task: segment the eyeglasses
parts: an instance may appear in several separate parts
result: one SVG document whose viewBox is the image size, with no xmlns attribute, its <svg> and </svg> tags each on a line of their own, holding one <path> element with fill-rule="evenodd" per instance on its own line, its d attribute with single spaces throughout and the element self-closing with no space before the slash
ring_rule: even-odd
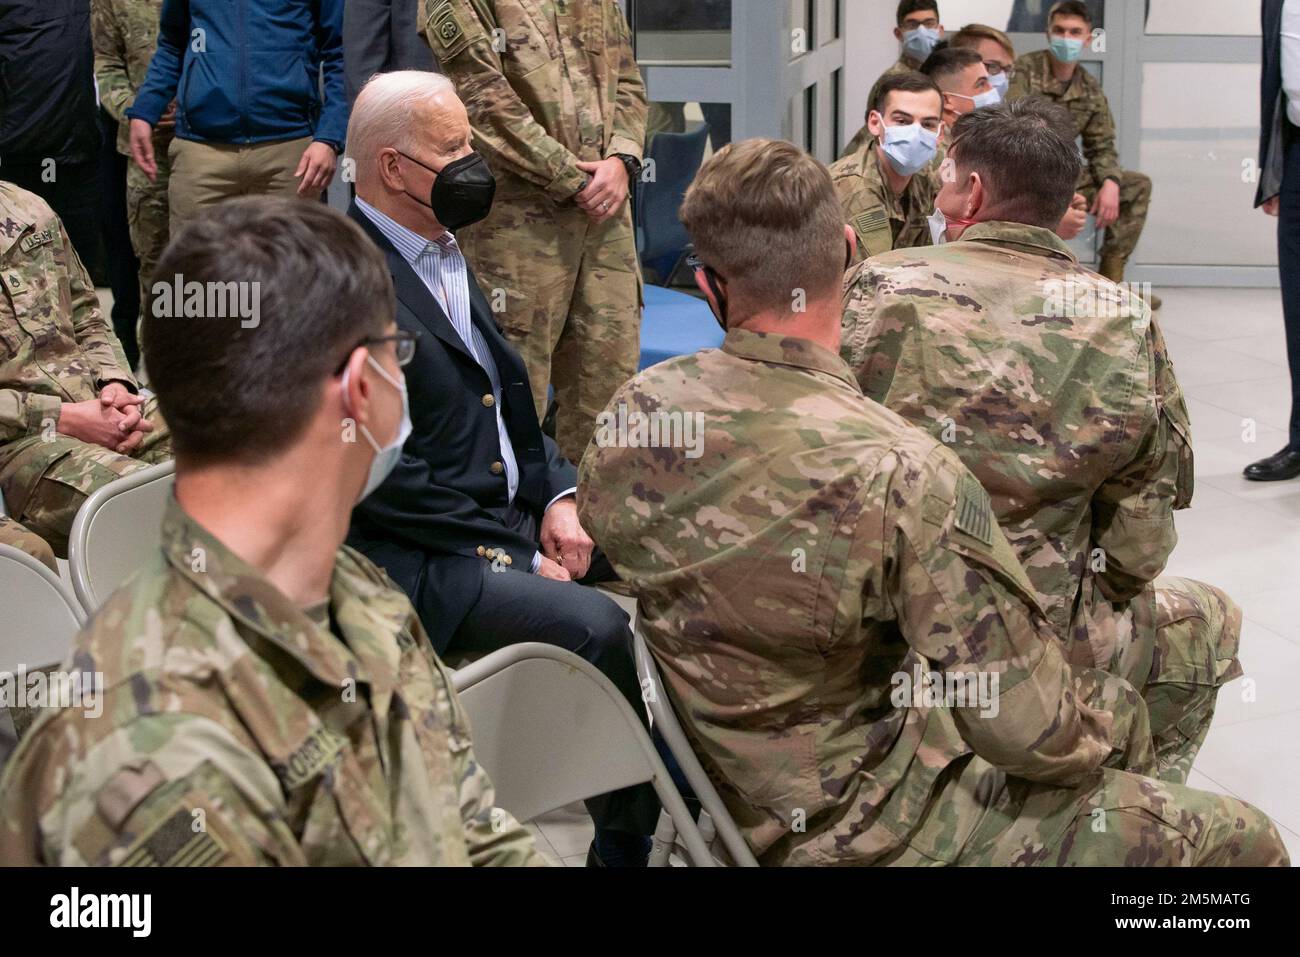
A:
<svg viewBox="0 0 1300 957">
<path fill-rule="evenodd" d="M 351 347 L 336 370 L 335 375 L 341 374 L 354 350 L 361 347 L 380 344 L 387 342 L 393 342 L 396 361 L 400 367 L 405 367 L 411 362 L 415 355 L 420 333 L 402 330 L 393 334 L 384 336 L 373 336 L 364 338 Z"/>
<path fill-rule="evenodd" d="M 940 23 L 939 19 L 933 17 L 923 20 L 905 20 L 902 27 L 907 30 L 922 28 L 933 30 L 937 29 Z"/>
<path fill-rule="evenodd" d="M 1009 80 L 1014 79 L 1016 74 L 1016 70 L 1014 66 L 1006 66 L 995 61 L 985 61 L 984 64 L 989 75 L 993 76 L 1005 74 Z"/>
</svg>

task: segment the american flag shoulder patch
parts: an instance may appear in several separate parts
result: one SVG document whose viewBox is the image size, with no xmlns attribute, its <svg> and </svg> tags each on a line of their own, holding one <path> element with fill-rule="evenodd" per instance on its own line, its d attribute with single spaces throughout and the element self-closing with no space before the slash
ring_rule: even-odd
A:
<svg viewBox="0 0 1300 957">
<path fill-rule="evenodd" d="M 893 242 L 892 227 L 884 206 L 876 206 L 859 214 L 853 218 L 852 223 L 867 256 L 878 255 L 891 249 Z"/>
<path fill-rule="evenodd" d="M 992 514 L 991 503 L 987 492 L 974 476 L 968 473 L 960 479 L 957 492 L 956 513 L 955 525 L 957 529 L 987 545 L 992 545 Z"/>
<path fill-rule="evenodd" d="M 227 850 L 224 844 L 199 823 L 196 831 L 196 817 L 187 805 L 181 804 L 174 813 L 166 817 L 138 839 L 120 865 L 128 867 L 196 867 L 217 865 L 226 857 Z"/>
</svg>

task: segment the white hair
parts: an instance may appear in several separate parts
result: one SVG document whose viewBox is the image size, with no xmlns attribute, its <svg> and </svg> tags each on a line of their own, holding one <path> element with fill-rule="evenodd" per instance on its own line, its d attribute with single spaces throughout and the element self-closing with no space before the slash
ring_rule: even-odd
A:
<svg viewBox="0 0 1300 957">
<path fill-rule="evenodd" d="M 346 155 L 354 160 L 358 179 L 372 174 L 380 150 L 391 147 L 410 154 L 415 148 L 413 133 L 417 107 L 447 93 L 455 96 L 455 86 L 446 76 L 432 72 L 404 70 L 374 74 L 363 86 L 352 108 L 347 133 Z"/>
</svg>

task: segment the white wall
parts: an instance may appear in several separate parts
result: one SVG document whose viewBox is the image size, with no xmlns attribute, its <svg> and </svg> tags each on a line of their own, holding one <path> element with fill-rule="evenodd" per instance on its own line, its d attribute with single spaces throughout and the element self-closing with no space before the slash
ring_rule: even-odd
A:
<svg viewBox="0 0 1300 957">
<path fill-rule="evenodd" d="M 863 125 L 870 89 L 882 72 L 898 59 L 898 44 L 894 37 L 896 2 L 892 0 L 846 0 L 843 27 L 845 42 L 845 84 L 841 127 L 845 143 Z"/>
</svg>

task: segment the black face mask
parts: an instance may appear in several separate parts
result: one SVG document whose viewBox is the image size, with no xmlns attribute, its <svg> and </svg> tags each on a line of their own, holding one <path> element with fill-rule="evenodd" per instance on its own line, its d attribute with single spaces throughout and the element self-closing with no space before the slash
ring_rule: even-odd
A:
<svg viewBox="0 0 1300 957">
<path fill-rule="evenodd" d="M 427 204 L 444 228 L 454 231 L 484 220 L 491 210 L 496 184 L 494 176 L 480 154 L 473 152 L 449 163 L 439 172 L 405 153 L 401 155 L 436 174 Z"/>
</svg>

